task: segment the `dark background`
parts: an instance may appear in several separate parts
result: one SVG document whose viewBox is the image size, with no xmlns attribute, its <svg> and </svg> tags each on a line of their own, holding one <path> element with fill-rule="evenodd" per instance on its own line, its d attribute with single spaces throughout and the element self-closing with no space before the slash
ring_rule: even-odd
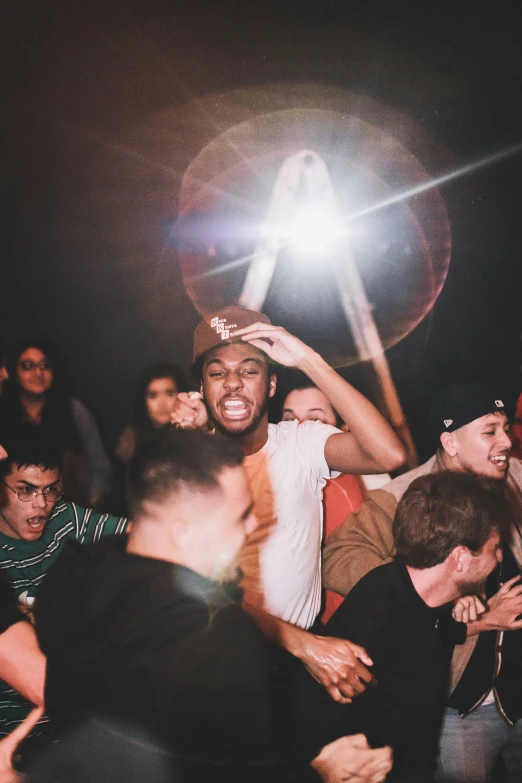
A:
<svg viewBox="0 0 522 783">
<path fill-rule="evenodd" d="M 138 156 L 143 174 L 143 209 L 149 219 L 154 210 L 153 177 L 167 190 L 172 173 L 144 150 L 138 132 L 159 112 L 183 105 L 189 98 L 239 87 L 275 83 L 316 83 L 353 90 L 407 114 L 438 138 L 459 165 L 522 142 L 522 53 L 519 2 L 385 3 L 352 3 L 347 0 L 315 0 L 268 3 L 230 0 L 73 2 L 17 0 L 3 11 L 3 74 L 7 79 L 3 102 L 4 154 L 0 334 L 3 338 L 44 333 L 59 342 L 68 356 L 79 392 L 99 416 L 109 443 L 130 416 L 136 374 L 150 361 L 170 356 L 189 367 L 192 331 L 199 317 L 186 295 L 176 262 L 160 253 L 168 231 L 168 210 L 159 213 L 143 234 L 132 218 L 125 225 L 125 208 L 137 195 L 126 191 L 125 167 Z M 453 249 L 448 279 L 432 315 L 389 353 L 392 371 L 422 450 L 426 450 L 425 405 L 434 382 L 499 373 L 518 368 L 521 325 L 521 207 L 522 157 L 519 153 L 440 188 L 451 222 Z"/>
</svg>

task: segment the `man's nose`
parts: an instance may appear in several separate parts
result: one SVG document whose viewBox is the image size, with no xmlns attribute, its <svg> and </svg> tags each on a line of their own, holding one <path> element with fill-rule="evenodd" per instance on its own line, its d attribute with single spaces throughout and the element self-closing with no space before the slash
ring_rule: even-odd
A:
<svg viewBox="0 0 522 783">
<path fill-rule="evenodd" d="M 34 498 L 33 503 L 33 507 L 42 509 L 46 508 L 47 502 L 47 500 L 43 494 L 44 493 L 40 493 Z"/>
<path fill-rule="evenodd" d="M 508 450 L 511 449 L 512 445 L 512 441 L 509 434 L 507 432 L 503 431 L 502 433 L 501 440 L 502 447 Z"/>
<path fill-rule="evenodd" d="M 226 376 L 224 386 L 228 389 L 233 390 L 237 390 L 243 387 L 243 383 L 242 379 L 240 375 L 235 373 L 230 373 Z"/>
</svg>

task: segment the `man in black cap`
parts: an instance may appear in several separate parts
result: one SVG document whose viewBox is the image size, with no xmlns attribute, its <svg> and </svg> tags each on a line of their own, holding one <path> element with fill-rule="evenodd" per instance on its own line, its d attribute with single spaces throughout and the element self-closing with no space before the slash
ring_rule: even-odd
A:
<svg viewBox="0 0 522 783">
<path fill-rule="evenodd" d="M 207 427 L 209 422 L 219 431 L 236 440 L 241 447 L 259 524 L 244 546 L 240 559 L 245 606 L 255 615 L 268 637 L 303 661 L 336 701 L 349 702 L 371 678 L 363 664 L 372 664 L 365 651 L 345 640 L 326 639 L 307 632 L 319 613 L 321 600 L 322 488 L 333 473 L 378 473 L 391 471 L 403 463 L 405 453 L 401 442 L 374 406 L 329 366 L 319 354 L 280 327 L 273 326 L 265 315 L 239 307 L 228 307 L 202 320 L 194 334 L 194 358 L 204 400 L 180 393 L 172 419 L 180 426 Z M 267 403 L 275 392 L 276 378 L 269 369 L 269 361 L 300 369 L 319 387 L 350 428 L 348 433 L 317 421 L 268 424 Z"/>
<path fill-rule="evenodd" d="M 522 613 L 522 588 L 518 581 L 522 559 L 522 463 L 510 457 L 508 402 L 503 392 L 489 384 L 473 383 L 465 386 L 450 386 L 436 399 L 433 409 L 433 421 L 441 441 L 437 452 L 427 463 L 395 479 L 382 489 L 371 492 L 357 513 L 349 515 L 344 524 L 336 529 L 326 542 L 323 565 L 323 585 L 345 596 L 364 575 L 376 567 L 392 560 L 396 553 L 392 522 L 399 501 L 413 479 L 429 473 L 446 469 L 494 478 L 503 483 L 514 510 L 512 527 L 503 546 L 504 559 L 501 568 L 490 577 L 484 591 L 487 611 L 470 624 L 468 642 L 458 649 L 453 658 L 450 692 L 441 741 L 441 765 L 443 778 L 448 781 L 485 782 L 501 749 L 504 762 L 513 781 L 522 779 L 521 752 L 522 724 L 522 622 L 517 619 Z"/>
</svg>

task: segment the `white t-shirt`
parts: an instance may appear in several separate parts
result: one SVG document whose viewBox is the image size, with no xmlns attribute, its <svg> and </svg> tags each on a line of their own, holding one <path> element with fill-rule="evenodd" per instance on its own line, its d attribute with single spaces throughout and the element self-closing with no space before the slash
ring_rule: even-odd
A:
<svg viewBox="0 0 522 783">
<path fill-rule="evenodd" d="M 240 565 L 244 574 L 242 583 L 246 601 L 262 608 L 274 616 L 302 628 L 310 627 L 320 610 L 321 586 L 322 490 L 331 473 L 325 459 L 324 450 L 327 439 L 339 431 L 335 427 L 317 422 L 308 422 L 298 425 L 296 420 L 269 425 L 267 443 L 259 452 L 245 458 L 244 462 L 254 500 L 254 508 L 258 521 L 258 527 L 248 539 L 240 555 Z"/>
</svg>

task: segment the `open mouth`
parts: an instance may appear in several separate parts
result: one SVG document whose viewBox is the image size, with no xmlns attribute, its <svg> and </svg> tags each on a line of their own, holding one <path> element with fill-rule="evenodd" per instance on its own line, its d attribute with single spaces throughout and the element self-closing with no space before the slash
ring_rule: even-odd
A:
<svg viewBox="0 0 522 783">
<path fill-rule="evenodd" d="M 505 470 L 508 466 L 509 458 L 507 454 L 503 454 L 501 455 L 494 455 L 489 457 L 489 461 L 493 463 L 497 467 Z"/>
<path fill-rule="evenodd" d="M 35 533 L 43 531 L 47 522 L 47 517 L 38 516 L 34 516 L 27 520 L 27 524 L 30 530 Z"/>
<path fill-rule="evenodd" d="M 232 419 L 241 419 L 248 415 L 249 411 L 248 405 L 240 398 L 233 398 L 229 399 L 225 399 L 221 404 L 221 408 L 225 416 L 226 417 Z"/>
</svg>

